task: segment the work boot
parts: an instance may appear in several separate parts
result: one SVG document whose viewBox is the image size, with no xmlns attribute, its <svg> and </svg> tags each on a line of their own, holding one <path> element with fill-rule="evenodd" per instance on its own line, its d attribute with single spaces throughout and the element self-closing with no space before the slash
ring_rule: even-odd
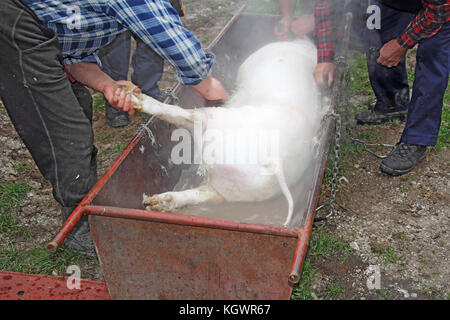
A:
<svg viewBox="0 0 450 320">
<path fill-rule="evenodd" d="M 92 257 L 96 257 L 97 256 L 94 243 L 93 242 L 90 231 L 90 228 L 87 216 L 83 216 L 67 236 L 64 242 L 66 246 L 77 251 L 82 254 Z M 67 219 L 75 208 L 76 207 L 62 207 L 61 211 L 63 220 L 63 222 Z"/>
<path fill-rule="evenodd" d="M 370 105 L 369 109 L 356 114 L 355 118 L 358 124 L 380 124 L 389 121 L 394 120 L 398 120 L 402 121 L 406 119 L 408 111 L 407 109 L 403 110 L 400 108 L 377 108 L 377 99 Z M 383 112 L 377 111 L 374 109 L 383 109 L 388 111 Z"/>
<path fill-rule="evenodd" d="M 130 122 L 129 118 L 128 113 L 119 109 L 115 108 L 111 106 L 107 103 L 105 108 L 106 112 L 105 119 L 106 117 L 106 122 L 109 126 L 113 128 L 117 128 L 127 126 Z"/>
<path fill-rule="evenodd" d="M 399 142 L 396 146 L 386 158 L 381 162 L 380 166 L 380 170 L 385 173 L 390 175 L 397 176 L 405 174 L 412 170 L 414 166 L 421 162 L 426 156 L 427 146 L 423 146 L 403 143 L 405 142 Z"/>
</svg>

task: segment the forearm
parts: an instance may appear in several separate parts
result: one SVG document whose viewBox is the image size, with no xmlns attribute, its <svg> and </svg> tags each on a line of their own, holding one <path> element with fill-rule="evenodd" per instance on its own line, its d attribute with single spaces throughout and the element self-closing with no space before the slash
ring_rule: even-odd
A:
<svg viewBox="0 0 450 320">
<path fill-rule="evenodd" d="M 278 0 L 280 14 L 282 17 L 283 18 L 292 18 L 293 14 L 294 14 L 297 1 L 298 0 Z"/>
<path fill-rule="evenodd" d="M 398 41 L 401 46 L 408 49 L 413 47 L 418 42 L 422 40 L 433 36 L 440 30 L 443 24 L 450 20 L 450 10 L 447 0 L 430 0 L 424 2 L 424 9 L 420 11 L 399 38 Z"/>
<path fill-rule="evenodd" d="M 100 69 L 97 64 L 93 63 L 80 62 L 80 63 L 71 64 L 66 66 L 66 68 L 69 72 L 76 80 L 93 89 L 100 92 L 104 92 L 104 87 L 114 82 L 114 80 Z"/>
</svg>

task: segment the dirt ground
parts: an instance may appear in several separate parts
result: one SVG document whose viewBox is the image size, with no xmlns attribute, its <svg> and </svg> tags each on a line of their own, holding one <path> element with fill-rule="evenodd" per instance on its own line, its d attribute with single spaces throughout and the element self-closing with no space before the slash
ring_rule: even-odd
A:
<svg viewBox="0 0 450 320">
<path fill-rule="evenodd" d="M 446 149 L 438 152 L 431 150 L 425 161 L 409 174 L 399 177 L 389 177 L 379 172 L 378 168 L 380 160 L 365 152 L 354 153 L 348 159 L 348 165 L 344 173 L 347 182 L 340 184 L 337 194 L 335 215 L 320 226 L 322 230 L 350 245 L 352 252 L 350 258 L 343 262 L 336 258 L 313 258 L 316 271 L 312 284 L 313 298 L 322 299 L 449 299 L 449 221 L 450 217 L 449 200 L 450 153 Z M 23 201 L 8 213 L 17 217 L 21 226 L 33 230 L 33 239 L 17 236 L 12 241 L 0 238 L 0 248 L 8 246 L 21 250 L 44 246 L 60 227 L 59 206 L 53 198 L 50 184 L 44 180 L 28 152 L 15 131 L 4 108 L 0 106 L 0 182 L 23 181 L 31 187 Z M 205 46 L 210 43 L 241 5 L 247 2 L 242 0 L 229 1 L 217 0 L 184 0 L 187 16 L 183 18 L 184 25 L 196 34 Z M 103 174 L 148 117 L 138 114 L 133 117 L 131 125 L 120 129 L 111 129 L 105 122 L 104 110 L 99 109 L 94 114 L 95 145 L 99 148 L 99 176 Z M 372 128 L 355 126 L 351 130 L 353 136 L 368 136 L 368 132 L 378 132 L 371 142 L 396 143 L 403 127 L 403 123 L 390 123 Z M 166 72 L 160 84 L 161 89 L 169 89 L 177 82 L 172 67 L 166 66 Z M 97 265 L 81 275 L 85 278 L 102 280 L 101 271 Z M 374 273 L 369 270 L 379 270 L 379 287 L 373 288 L 368 283 Z M 322 187 L 320 203 L 327 203 L 329 186 L 325 183 Z M 332 287 L 339 288 L 334 296 L 329 294 Z M 378 149 L 386 153 L 389 149 Z M 26 169 L 16 163 L 24 164 Z"/>
</svg>

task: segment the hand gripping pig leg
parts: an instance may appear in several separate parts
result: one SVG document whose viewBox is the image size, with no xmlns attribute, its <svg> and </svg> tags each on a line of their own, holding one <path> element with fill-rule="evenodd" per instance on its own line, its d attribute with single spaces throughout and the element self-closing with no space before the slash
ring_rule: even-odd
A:
<svg viewBox="0 0 450 320">
<path fill-rule="evenodd" d="M 151 197 L 144 196 L 143 204 L 146 206 L 146 210 L 150 211 L 169 212 L 173 212 L 175 209 L 187 206 L 205 203 L 220 203 L 224 201 L 223 197 L 219 194 L 207 184 L 204 184 L 196 188 L 178 192 L 168 192 L 151 196 Z"/>
<path fill-rule="evenodd" d="M 151 97 L 141 93 L 136 93 L 127 87 L 122 86 L 120 87 L 128 93 L 132 95 L 132 100 L 134 104 L 134 109 L 148 114 L 153 115 L 162 120 L 172 124 L 179 128 L 184 128 L 193 131 L 195 122 L 204 120 L 204 113 L 196 109 L 184 109 L 180 107 L 163 103 Z"/>
</svg>

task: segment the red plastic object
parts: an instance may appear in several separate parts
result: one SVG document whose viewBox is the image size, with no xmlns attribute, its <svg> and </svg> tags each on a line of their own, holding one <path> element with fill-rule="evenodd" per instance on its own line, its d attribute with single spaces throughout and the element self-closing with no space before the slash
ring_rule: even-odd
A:
<svg viewBox="0 0 450 320">
<path fill-rule="evenodd" d="M 60 277 L 19 273 L 6 271 L 0 271 L 0 300 L 111 300 L 105 283 L 103 282 L 81 279 L 79 285 L 79 289 L 69 289 L 67 284 L 70 277 Z"/>
</svg>

